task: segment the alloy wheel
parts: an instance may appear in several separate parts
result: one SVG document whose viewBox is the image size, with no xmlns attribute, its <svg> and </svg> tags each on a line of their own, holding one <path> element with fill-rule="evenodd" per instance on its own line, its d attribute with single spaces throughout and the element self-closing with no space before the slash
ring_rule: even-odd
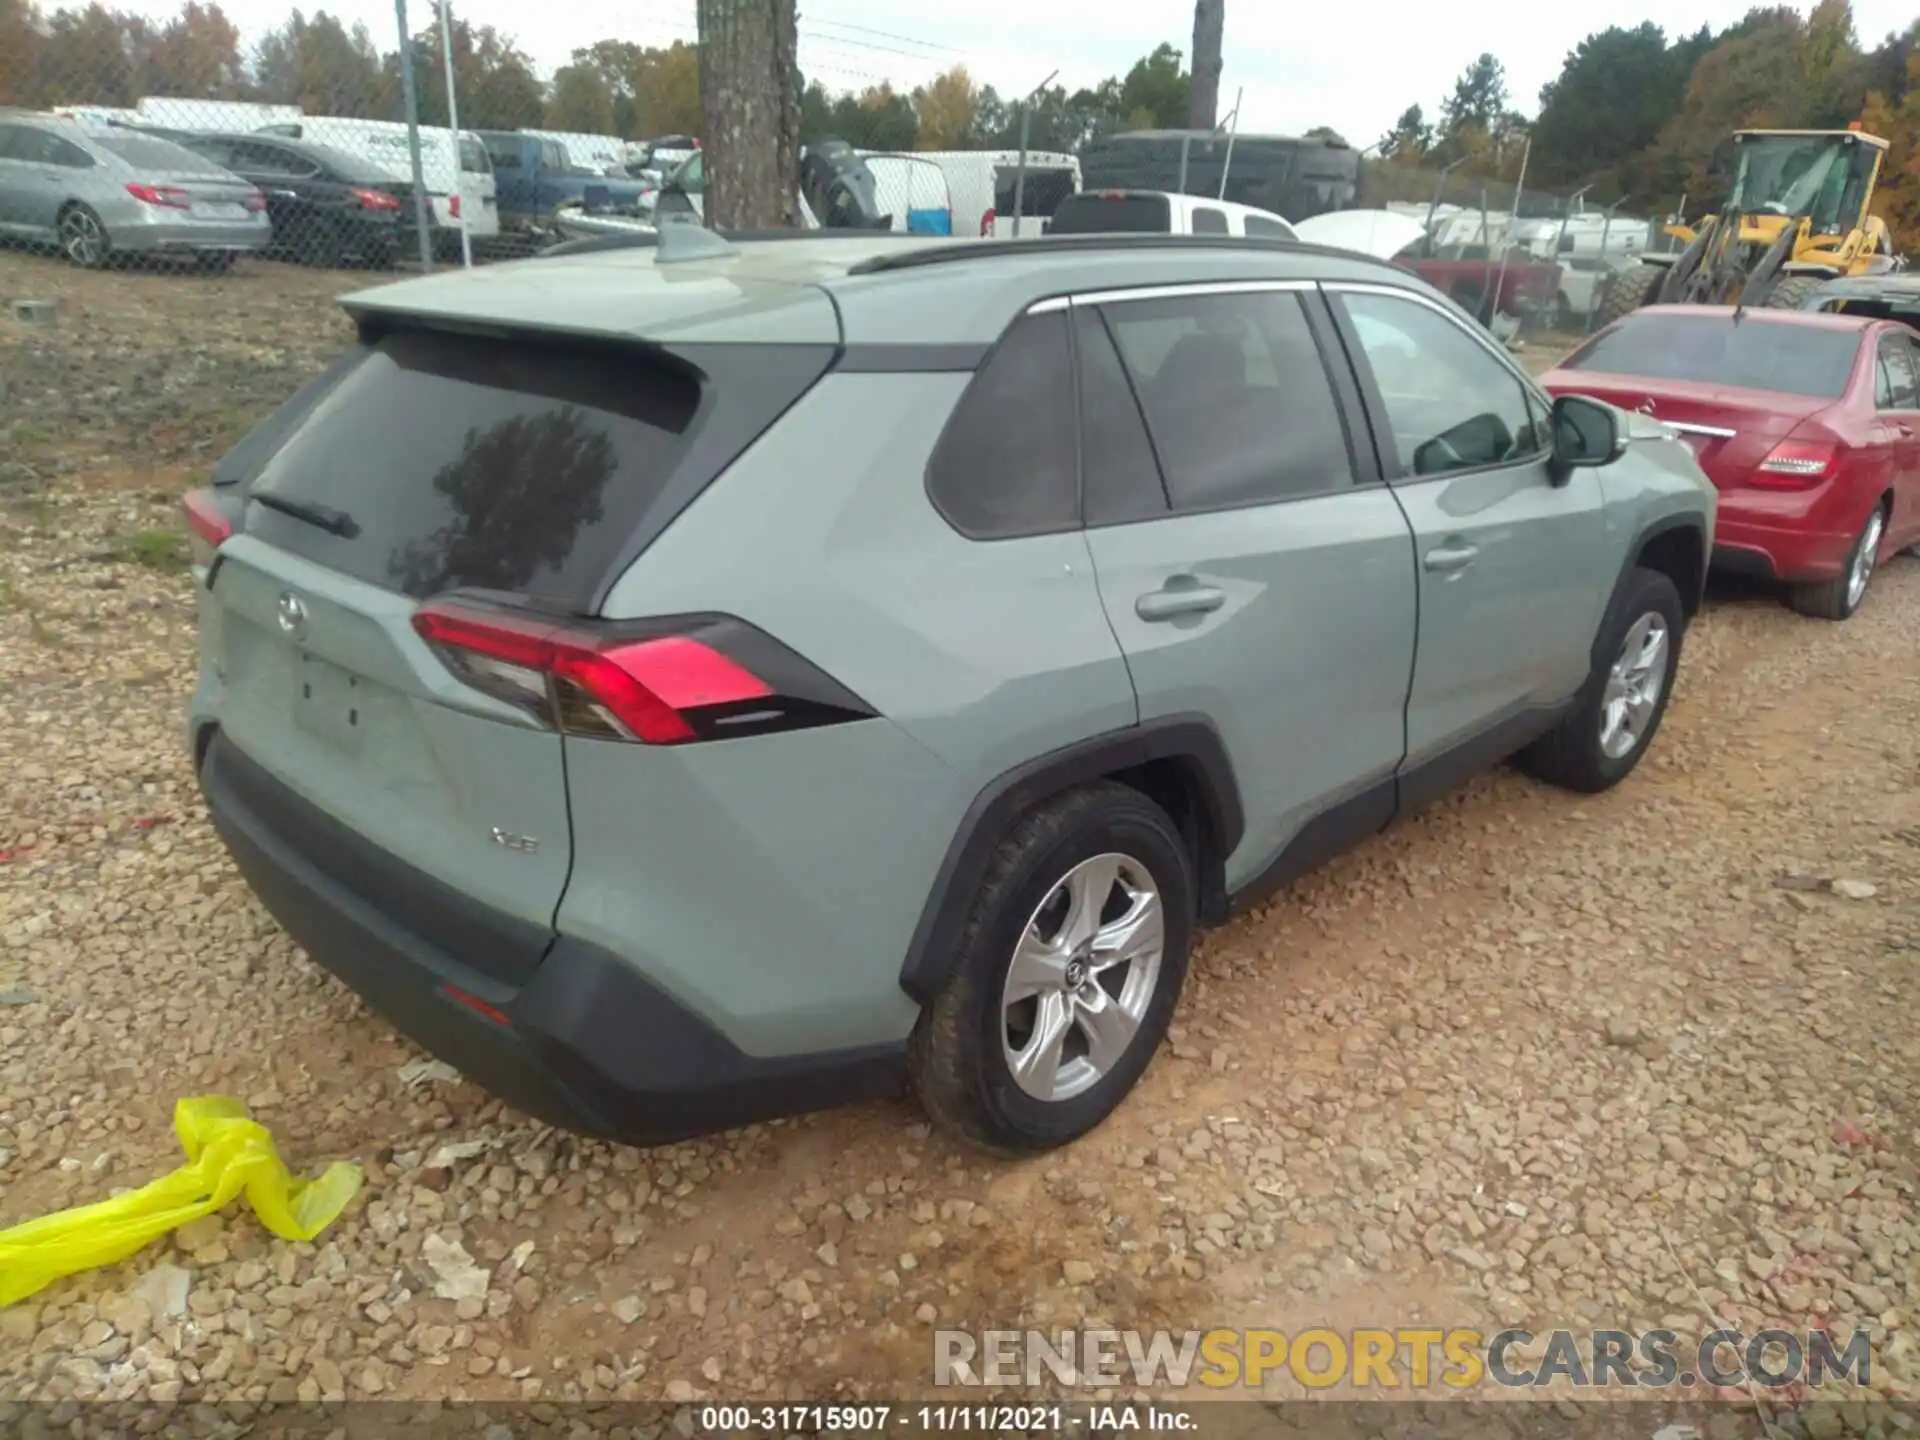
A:
<svg viewBox="0 0 1920 1440">
<path fill-rule="evenodd" d="M 106 233 L 98 220 L 91 212 L 84 209 L 73 209 L 60 220 L 60 232 L 62 248 L 72 262 L 84 268 L 94 268 L 102 262 L 107 252 L 108 244 Z"/>
<path fill-rule="evenodd" d="M 1864 597 L 1875 568 L 1878 550 L 1884 533 L 1885 518 L 1883 509 L 1876 507 L 1868 521 L 1850 565 L 1847 582 L 1847 608 L 1850 612 L 1859 605 Z"/>
<path fill-rule="evenodd" d="M 1608 673 L 1600 716 L 1600 743 L 1603 754 L 1610 760 L 1622 760 L 1641 743 L 1653 718 L 1665 684 L 1671 640 L 1665 617 L 1650 610 L 1632 624 Z"/>
<path fill-rule="evenodd" d="M 1003 988 L 1000 1020 L 1003 1055 L 1016 1084 L 1031 1097 L 1060 1103 L 1083 1093 L 1111 1073 L 1134 1042 L 1157 991 L 1165 949 L 1165 913 L 1161 895 L 1144 865 L 1128 855 L 1107 852 L 1078 863 L 1050 889 L 1027 923 L 1016 946 Z"/>
</svg>

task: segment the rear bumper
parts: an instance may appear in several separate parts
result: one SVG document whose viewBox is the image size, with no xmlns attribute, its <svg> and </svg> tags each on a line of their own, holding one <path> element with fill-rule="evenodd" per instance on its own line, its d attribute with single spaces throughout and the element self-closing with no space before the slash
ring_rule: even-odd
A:
<svg viewBox="0 0 1920 1440">
<path fill-rule="evenodd" d="M 1849 526 L 1822 510 L 1797 516 L 1783 510 L 1770 495 L 1767 509 L 1741 504 L 1739 498 L 1721 494 L 1712 563 L 1719 569 L 1786 581 L 1822 581 L 1834 578 L 1843 570 L 1865 515 Z"/>
<path fill-rule="evenodd" d="M 272 228 L 262 215 L 258 220 L 226 222 L 183 221 L 178 223 L 150 222 L 108 226 L 114 250 L 127 253 L 262 251 L 272 242 Z"/>
<path fill-rule="evenodd" d="M 639 1144 L 662 1143 L 757 1121 L 898 1094 L 906 1077 L 904 1044 L 772 1059 L 747 1055 L 627 963 L 595 946 L 558 935 L 529 982 L 516 988 L 492 979 L 408 928 L 403 918 L 366 900 L 344 877 L 373 865 L 390 876 L 406 867 L 338 825 L 264 771 L 215 730 L 201 737 L 199 778 L 214 824 L 246 880 L 274 917 L 312 958 L 343 980 L 394 1026 L 494 1094 L 537 1118 L 567 1129 Z M 324 849 L 289 841 L 318 827 L 329 831 Z M 320 864 L 345 844 L 356 848 L 350 864 Z M 449 988 L 485 1003 L 498 1019 L 449 994 Z M 486 912 L 469 905 L 464 923 L 484 926 Z M 501 933 L 520 929 L 520 922 L 498 915 Z"/>
</svg>

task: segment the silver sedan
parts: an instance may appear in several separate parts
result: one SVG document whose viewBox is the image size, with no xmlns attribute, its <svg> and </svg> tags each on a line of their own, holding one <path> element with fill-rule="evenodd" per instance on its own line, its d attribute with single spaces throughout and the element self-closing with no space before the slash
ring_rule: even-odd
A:
<svg viewBox="0 0 1920 1440">
<path fill-rule="evenodd" d="M 237 254 L 264 250 L 273 238 L 264 197 L 255 187 L 205 158 L 159 137 L 113 128 L 95 128 L 62 118 L 0 111 L 0 238 L 57 246 L 74 264 L 95 269 L 115 257 L 187 258 L 211 269 L 229 264 Z"/>
</svg>

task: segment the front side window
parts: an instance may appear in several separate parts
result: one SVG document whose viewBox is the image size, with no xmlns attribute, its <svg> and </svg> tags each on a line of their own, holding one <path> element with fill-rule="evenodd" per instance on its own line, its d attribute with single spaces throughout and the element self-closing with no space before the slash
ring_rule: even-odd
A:
<svg viewBox="0 0 1920 1440">
<path fill-rule="evenodd" d="M 1545 427 L 1539 424 L 1520 380 L 1460 325 L 1417 300 L 1367 293 L 1349 293 L 1341 297 L 1387 413 L 1385 418 L 1401 477 L 1419 477 L 1545 457 L 1548 447 Z"/>
<path fill-rule="evenodd" d="M 1227 218 L 1222 211 L 1209 207 L 1195 207 L 1192 216 L 1192 230 L 1195 235 L 1212 234 L 1223 235 L 1230 233 Z"/>
<path fill-rule="evenodd" d="M 1055 532 L 1078 525 L 1076 403 L 1067 314 L 1057 312 L 1023 317 L 997 344 L 959 401 L 933 453 L 928 472 L 928 493 L 949 524 L 971 539 L 989 540 Z"/>
<path fill-rule="evenodd" d="M 1320 350 L 1297 293 L 1271 291 L 1145 299 L 1106 305 L 1103 313 L 1145 414 L 1175 510 L 1199 510 L 1286 500 L 1343 489 L 1354 483 L 1346 433 Z"/>
</svg>

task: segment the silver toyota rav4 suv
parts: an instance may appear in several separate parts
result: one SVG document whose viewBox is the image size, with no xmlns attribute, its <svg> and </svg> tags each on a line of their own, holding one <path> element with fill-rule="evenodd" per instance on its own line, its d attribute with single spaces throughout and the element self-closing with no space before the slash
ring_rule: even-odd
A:
<svg viewBox="0 0 1920 1440">
<path fill-rule="evenodd" d="M 1551 401 L 1470 319 L 1407 272 L 1348 253 L 1272 241 L 1112 236 L 957 242 L 886 236 L 728 240 L 689 224 L 658 239 L 401 282 L 347 298 L 360 343 L 243 442 L 187 505 L 198 543 L 202 657 L 188 735 L 212 819 L 252 888 L 297 941 L 404 1032 L 525 1111 L 575 1129 L 645 1143 L 912 1088 L 940 1123 L 1003 1152 L 1058 1146 L 1098 1125 L 1138 1080 L 1168 1029 L 1198 930 L 1238 915 L 1317 862 L 1509 756 L 1542 780 L 1593 793 L 1622 781 L 1656 736 L 1711 550 L 1714 496 L 1686 448 L 1656 424 L 1574 396 Z"/>
</svg>

